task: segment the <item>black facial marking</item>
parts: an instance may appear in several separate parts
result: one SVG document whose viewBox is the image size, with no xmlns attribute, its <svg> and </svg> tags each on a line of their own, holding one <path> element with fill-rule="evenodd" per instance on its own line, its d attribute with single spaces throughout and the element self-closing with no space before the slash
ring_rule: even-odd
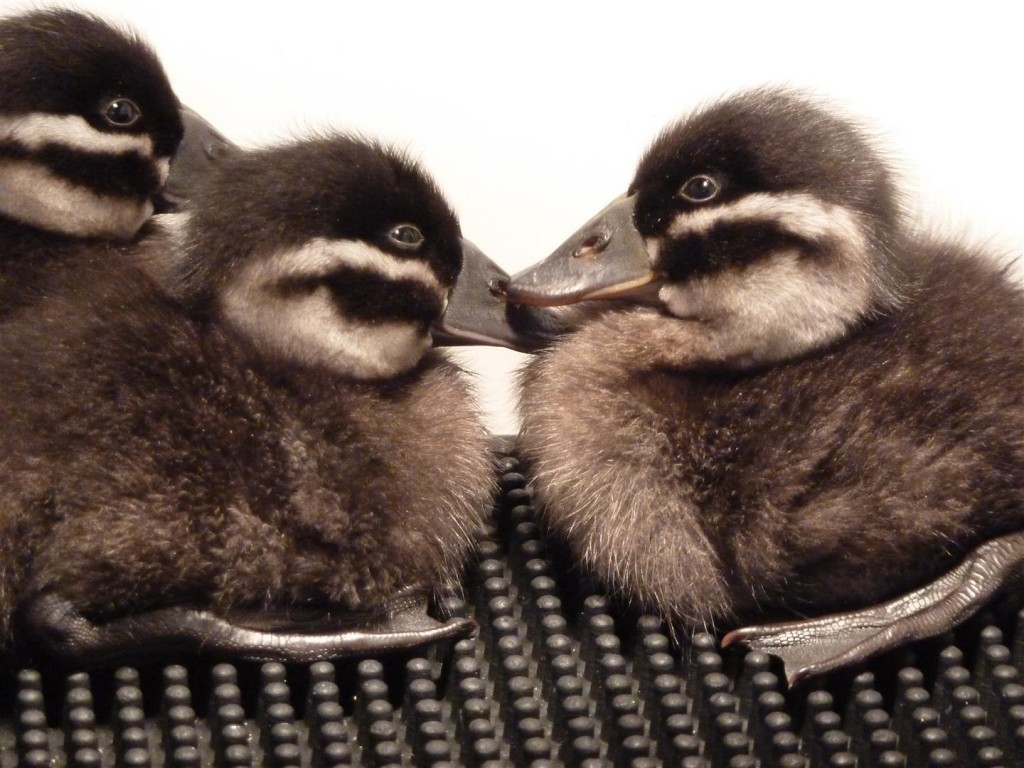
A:
<svg viewBox="0 0 1024 768">
<path fill-rule="evenodd" d="M 808 247 L 807 243 L 786 232 L 771 222 L 751 223 L 720 223 L 705 232 L 681 236 L 667 241 L 659 255 L 654 267 L 674 281 L 715 273 L 727 268 L 742 268 L 786 248 L 798 249 L 802 252 Z"/>
<path fill-rule="evenodd" d="M 443 309 L 442 302 L 436 291 L 416 280 L 386 278 L 375 272 L 354 268 L 342 268 L 334 270 L 329 276 L 288 281 L 282 290 L 294 292 L 311 292 L 322 286 L 328 287 L 342 314 L 355 320 L 367 323 L 375 323 L 393 321 L 414 323 L 425 328 L 441 316 Z"/>
<path fill-rule="evenodd" d="M 12 159 L 29 160 L 44 166 L 56 175 L 98 194 L 129 199 L 142 200 L 155 194 L 161 188 L 158 172 L 152 161 L 134 152 L 116 154 L 90 153 L 53 144 L 37 149 L 30 150 L 14 142 L 0 142 L 0 157 Z"/>
</svg>

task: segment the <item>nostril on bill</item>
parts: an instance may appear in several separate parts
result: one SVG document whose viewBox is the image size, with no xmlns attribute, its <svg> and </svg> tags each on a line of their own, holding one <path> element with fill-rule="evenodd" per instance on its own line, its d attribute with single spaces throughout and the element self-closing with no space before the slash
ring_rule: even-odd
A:
<svg viewBox="0 0 1024 768">
<path fill-rule="evenodd" d="M 602 251 L 606 249 L 611 239 L 611 234 L 605 231 L 588 236 L 572 253 L 572 258 L 583 259 L 589 259 L 596 258 Z"/>
<path fill-rule="evenodd" d="M 498 298 L 507 298 L 509 281 L 504 278 L 491 278 L 488 282 L 488 289 L 491 295 Z"/>
</svg>

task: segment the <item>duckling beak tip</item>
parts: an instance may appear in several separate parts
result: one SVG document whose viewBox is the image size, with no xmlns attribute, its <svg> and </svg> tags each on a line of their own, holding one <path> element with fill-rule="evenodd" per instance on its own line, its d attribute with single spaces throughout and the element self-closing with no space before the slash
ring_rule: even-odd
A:
<svg viewBox="0 0 1024 768">
<path fill-rule="evenodd" d="M 503 347 L 522 352 L 534 351 L 546 345 L 545 323 L 530 311 L 522 311 L 508 304 L 506 297 L 509 276 L 470 241 L 463 239 L 463 265 L 453 289 L 445 313 L 432 326 L 431 331 L 435 346 L 483 345 Z"/>
</svg>

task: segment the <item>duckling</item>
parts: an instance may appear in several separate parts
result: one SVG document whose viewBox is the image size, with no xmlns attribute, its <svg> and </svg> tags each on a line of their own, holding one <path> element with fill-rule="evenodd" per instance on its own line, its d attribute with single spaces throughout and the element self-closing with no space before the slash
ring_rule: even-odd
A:
<svg viewBox="0 0 1024 768">
<path fill-rule="evenodd" d="M 504 298 L 453 289 L 465 265 L 481 253 L 463 242 L 457 218 L 430 177 L 403 154 L 374 142 L 339 133 L 263 150 L 225 153 L 189 203 L 173 291 L 168 292 L 141 268 L 117 267 L 96 258 L 53 284 L 53 293 L 10 323 L 0 342 L 3 432 L 0 436 L 0 565 L 0 627 L 6 636 L 14 624 L 64 659 L 95 664 L 167 647 L 294 661 L 395 649 L 464 634 L 474 627 L 468 618 L 439 622 L 426 616 L 426 597 L 437 585 L 457 574 L 492 496 L 495 475 L 490 443 L 464 372 L 432 346 L 431 327 L 449 313 L 464 319 L 455 302 L 478 294 L 504 311 Z M 444 327 L 452 335 L 465 323 L 457 320 Z"/>
<path fill-rule="evenodd" d="M 536 490 L 547 523 L 610 589 L 671 619 L 676 627 L 715 626 L 811 615 L 805 622 L 748 627 L 725 638 L 778 653 L 792 682 L 861 659 L 905 641 L 939 633 L 971 613 L 1022 569 L 1024 538 L 1024 291 L 1000 262 L 978 247 L 914 234 L 902 211 L 894 176 L 862 128 L 806 94 L 763 87 L 714 103 L 666 128 L 643 156 L 627 193 L 585 225 L 543 262 L 512 277 L 508 299 L 526 304 L 587 306 L 574 327 L 531 360 L 520 375 L 521 450 L 533 466 Z"/>
<path fill-rule="evenodd" d="M 33 300 L 49 272 L 87 248 L 104 247 L 100 243 L 130 241 L 153 213 L 173 155 L 184 133 L 178 101 L 154 52 L 138 36 L 85 13 L 53 8 L 0 19 L 0 319 Z"/>
</svg>

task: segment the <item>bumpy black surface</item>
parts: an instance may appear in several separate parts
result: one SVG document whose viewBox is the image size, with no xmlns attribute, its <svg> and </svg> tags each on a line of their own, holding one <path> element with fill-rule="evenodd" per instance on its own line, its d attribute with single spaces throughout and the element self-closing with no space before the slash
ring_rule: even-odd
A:
<svg viewBox="0 0 1024 768">
<path fill-rule="evenodd" d="M 307 667 L 215 663 L 206 659 L 154 660 L 134 668 L 71 674 L 44 666 L 9 670 L 0 686 L 0 765 L 146 766 L 474 766 L 711 766 L 781 768 L 800 766 L 1012 766 L 1024 764 L 1024 612 L 1009 600 L 952 634 L 894 652 L 865 666 L 786 692 L 773 661 L 761 654 L 722 648 L 706 633 L 673 642 L 657 617 L 636 615 L 585 583 L 558 545 L 538 529 L 524 468 L 509 456 L 501 458 L 501 494 L 459 597 L 449 597 L 437 610 L 476 616 L 482 627 L 479 637 L 410 657 L 317 664 Z"/>
</svg>

